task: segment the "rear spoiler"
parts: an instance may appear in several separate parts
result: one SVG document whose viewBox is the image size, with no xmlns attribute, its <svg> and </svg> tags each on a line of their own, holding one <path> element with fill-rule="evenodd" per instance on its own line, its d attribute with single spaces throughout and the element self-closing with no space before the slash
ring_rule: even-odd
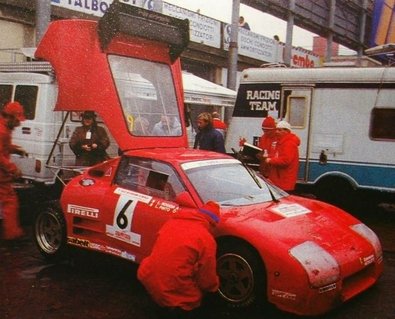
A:
<svg viewBox="0 0 395 319">
<path fill-rule="evenodd" d="M 115 0 L 111 5 L 104 15 L 99 21 L 98 28 L 98 33 L 102 50 L 106 49 L 114 37 L 119 33 L 143 38 L 156 41 L 167 43 L 170 49 L 170 56 L 172 61 L 176 60 L 187 46 L 189 42 L 189 19 L 182 20 L 127 4 Z"/>
</svg>

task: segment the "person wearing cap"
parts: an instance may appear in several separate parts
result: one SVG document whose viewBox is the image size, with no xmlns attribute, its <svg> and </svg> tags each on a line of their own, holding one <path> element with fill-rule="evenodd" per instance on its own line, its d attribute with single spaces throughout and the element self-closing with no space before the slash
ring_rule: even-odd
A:
<svg viewBox="0 0 395 319">
<path fill-rule="evenodd" d="M 195 135 L 194 149 L 199 149 L 213 151 L 221 153 L 225 153 L 224 137 L 220 132 L 213 127 L 213 122 L 212 115 L 207 112 L 203 112 L 198 115 L 197 120 L 198 133 Z"/>
<path fill-rule="evenodd" d="M 19 146 L 12 144 L 12 131 L 22 123 L 25 119 L 23 106 L 18 102 L 10 102 L 5 105 L 1 111 L 0 115 L 0 207 L 3 217 L 3 238 L 7 240 L 13 240 L 18 239 L 24 235 L 24 233 L 20 225 L 18 213 L 19 211 L 19 203 L 17 195 L 12 186 L 13 181 L 21 177 L 21 171 L 10 159 L 10 154 L 17 154 L 24 157 L 27 153 Z"/>
<path fill-rule="evenodd" d="M 91 111 L 85 111 L 82 115 L 82 126 L 78 127 L 75 129 L 69 142 L 70 147 L 76 156 L 76 160 L 75 164 L 78 166 L 91 166 L 99 163 L 109 158 L 108 157 L 106 150 L 110 144 L 109 138 L 105 129 L 97 125 L 95 112 Z"/>
<path fill-rule="evenodd" d="M 137 276 L 158 306 L 159 318 L 193 318 L 201 304 L 204 294 L 208 292 L 216 292 L 219 287 L 219 279 L 216 272 L 216 243 L 212 233 L 220 220 L 220 207 L 216 202 L 210 201 L 198 210 L 191 209 L 181 211 L 164 224 L 159 233 L 151 254 L 142 261 L 138 269 Z"/>
<path fill-rule="evenodd" d="M 262 129 L 263 133 L 259 140 L 258 147 L 263 150 L 256 155 L 260 162 L 259 171 L 263 176 L 268 177 L 269 175 L 269 171 L 270 167 L 266 163 L 266 157 L 274 157 L 277 141 L 276 128 L 276 124 L 274 118 L 268 115 L 262 122 Z"/>
<path fill-rule="evenodd" d="M 270 166 L 268 178 L 276 185 L 282 189 L 290 193 L 294 192 L 299 166 L 299 153 L 298 148 L 300 144 L 300 139 L 295 134 L 291 132 L 291 126 L 287 121 L 283 120 L 276 124 L 276 131 L 277 141 L 275 153 L 274 155 L 270 155 L 265 159 L 265 163 Z"/>
</svg>

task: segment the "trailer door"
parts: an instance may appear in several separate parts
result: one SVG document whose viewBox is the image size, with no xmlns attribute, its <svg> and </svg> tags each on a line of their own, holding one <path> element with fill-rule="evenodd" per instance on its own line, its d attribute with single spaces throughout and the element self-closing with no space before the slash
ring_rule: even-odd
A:
<svg viewBox="0 0 395 319">
<path fill-rule="evenodd" d="M 311 105 L 313 91 L 313 87 L 298 87 L 284 86 L 282 89 L 282 99 L 283 103 L 282 108 L 282 117 L 286 119 L 291 125 L 293 132 L 300 138 L 301 142 L 299 149 L 299 155 L 300 163 L 298 176 L 298 180 L 307 181 L 308 167 L 309 142 L 310 136 Z"/>
</svg>

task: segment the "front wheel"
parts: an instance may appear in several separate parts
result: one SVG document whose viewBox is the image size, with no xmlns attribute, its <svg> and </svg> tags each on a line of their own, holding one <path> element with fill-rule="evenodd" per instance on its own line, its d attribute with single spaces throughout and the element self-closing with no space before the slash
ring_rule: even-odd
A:
<svg viewBox="0 0 395 319">
<path fill-rule="evenodd" d="M 219 248 L 217 262 L 217 270 L 220 280 L 219 294 L 223 301 L 229 306 L 235 308 L 244 308 L 253 305 L 263 305 L 266 301 L 265 295 L 266 287 L 266 279 L 265 269 L 257 253 L 247 246 L 241 245 L 231 245 L 233 246 Z"/>
<path fill-rule="evenodd" d="M 38 249 L 45 259 L 51 262 L 58 261 L 65 257 L 67 240 L 66 235 L 66 225 L 64 217 L 60 207 L 59 203 L 56 201 L 51 203 L 44 208 L 39 210 L 35 220 L 33 229 L 34 239 L 38 248 Z"/>
</svg>

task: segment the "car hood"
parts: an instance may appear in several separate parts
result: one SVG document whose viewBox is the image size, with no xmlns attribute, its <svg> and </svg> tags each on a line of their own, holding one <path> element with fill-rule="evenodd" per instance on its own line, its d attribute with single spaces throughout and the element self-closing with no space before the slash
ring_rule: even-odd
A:
<svg viewBox="0 0 395 319">
<path fill-rule="evenodd" d="M 256 245 L 261 246 L 263 250 L 270 246 L 287 253 L 290 249 L 307 242 L 313 242 L 328 252 L 338 260 L 347 259 L 353 255 L 358 256 L 363 252 L 375 250 L 372 244 L 354 230 L 355 225 L 362 225 L 359 220 L 342 210 L 326 203 L 294 196 L 289 196 L 276 203 L 275 202 L 227 209 L 221 217 L 221 224 L 219 228 L 220 235 L 235 235 L 245 239 Z"/>
</svg>

